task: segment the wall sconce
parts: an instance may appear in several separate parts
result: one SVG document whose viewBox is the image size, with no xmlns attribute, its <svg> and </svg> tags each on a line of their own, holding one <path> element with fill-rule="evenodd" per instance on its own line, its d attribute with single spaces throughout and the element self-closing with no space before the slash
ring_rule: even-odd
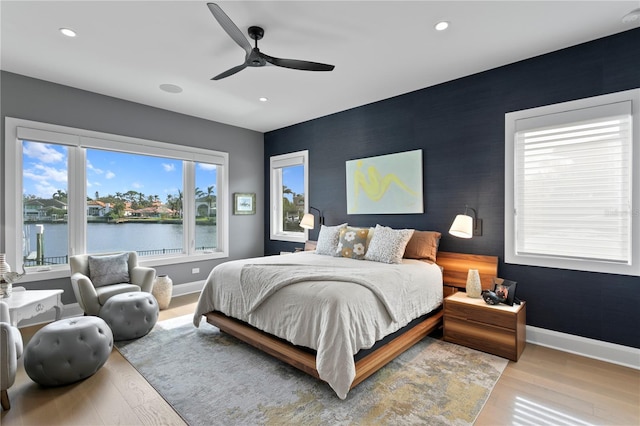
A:
<svg viewBox="0 0 640 426">
<path fill-rule="evenodd" d="M 465 206 L 465 213 L 457 215 L 449 231 L 450 234 L 460 238 L 472 238 L 472 236 L 482 236 L 482 220 L 477 218 L 477 212 L 472 208 Z M 473 218 L 466 214 L 468 210 L 472 211 L 474 216 Z"/>
<path fill-rule="evenodd" d="M 305 213 L 300 223 L 300 227 L 307 229 L 314 229 L 315 225 L 315 218 L 313 214 L 311 213 Z M 322 212 L 318 209 L 311 206 L 308 208 L 311 210 L 316 210 L 318 213 L 319 220 L 319 224 L 322 225 L 324 224 L 324 217 L 322 216 Z"/>
</svg>

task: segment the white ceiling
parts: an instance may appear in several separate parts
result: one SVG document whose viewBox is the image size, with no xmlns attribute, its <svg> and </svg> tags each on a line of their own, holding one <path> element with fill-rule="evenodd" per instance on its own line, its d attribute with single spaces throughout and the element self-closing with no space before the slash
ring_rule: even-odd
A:
<svg viewBox="0 0 640 426">
<path fill-rule="evenodd" d="M 1 69 L 8 71 L 198 117 L 264 132 L 345 110 L 637 27 L 640 22 L 622 23 L 623 16 L 640 6 L 640 1 L 366 1 L 254 1 L 218 1 L 219 5 L 244 34 L 250 25 L 263 26 L 266 35 L 259 43 L 261 51 L 272 56 L 335 64 L 333 72 L 307 72 L 276 67 L 248 68 L 224 80 L 212 81 L 212 77 L 244 61 L 244 51 L 224 32 L 203 1 L 1 1 L 1 5 Z M 162 84 L 174 84 L 184 88 L 180 94 L 167 93 L 158 88 Z M 72 28 L 79 35 L 74 38 L 63 37 L 57 30 L 62 27 Z M 440 19 L 452 23 L 447 31 L 437 32 L 433 27 Z M 257 101 L 262 95 L 270 100 L 265 103 Z"/>
</svg>

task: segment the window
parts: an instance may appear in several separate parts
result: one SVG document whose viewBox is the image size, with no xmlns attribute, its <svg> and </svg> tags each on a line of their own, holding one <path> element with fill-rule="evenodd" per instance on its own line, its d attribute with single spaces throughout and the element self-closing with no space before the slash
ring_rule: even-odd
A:
<svg viewBox="0 0 640 426">
<path fill-rule="evenodd" d="M 206 150 L 21 120 L 6 118 L 6 199 L 16 199 L 17 203 L 6 203 L 5 247 L 12 265 L 25 264 L 32 279 L 42 279 L 65 276 L 68 272 L 68 256 L 78 253 L 98 253 L 122 251 L 137 251 L 141 262 L 149 266 L 223 257 L 228 256 L 227 205 L 218 201 L 227 191 L 227 153 Z"/>
<path fill-rule="evenodd" d="M 270 161 L 271 179 L 271 212 L 270 239 L 296 242 L 305 242 L 308 237 L 308 231 L 300 227 L 300 222 L 305 213 L 308 212 L 307 196 L 308 190 L 308 150 L 271 157 Z"/>
<path fill-rule="evenodd" d="M 640 208 L 640 185 L 631 184 L 640 181 L 640 137 L 640 89 L 623 92 L 506 114 L 505 262 L 511 263 L 640 276 Z"/>
</svg>

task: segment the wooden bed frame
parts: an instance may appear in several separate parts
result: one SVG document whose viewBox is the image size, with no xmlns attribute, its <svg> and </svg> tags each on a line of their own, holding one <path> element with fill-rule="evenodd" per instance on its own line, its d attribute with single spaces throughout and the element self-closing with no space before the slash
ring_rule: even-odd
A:
<svg viewBox="0 0 640 426">
<path fill-rule="evenodd" d="M 314 354 L 235 319 L 216 311 L 205 314 L 207 322 L 217 327 L 221 330 L 291 365 L 312 376 L 319 378 L 316 368 L 316 360 Z M 443 311 L 441 309 L 404 333 L 355 362 L 356 374 L 351 389 L 357 385 L 403 352 L 442 326 Z M 437 263 L 443 270 L 444 297 L 460 289 L 465 289 L 467 273 L 469 269 L 479 269 L 483 289 L 490 288 L 497 273 L 498 257 L 443 252 L 439 252 Z"/>
</svg>

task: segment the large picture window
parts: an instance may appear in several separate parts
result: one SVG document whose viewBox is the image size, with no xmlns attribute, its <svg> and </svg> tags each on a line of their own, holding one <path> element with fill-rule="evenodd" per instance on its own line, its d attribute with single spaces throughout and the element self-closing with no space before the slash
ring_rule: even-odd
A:
<svg viewBox="0 0 640 426">
<path fill-rule="evenodd" d="M 17 201 L 5 207 L 6 220 L 5 245 L 10 264 L 17 265 L 24 264 L 32 278 L 41 279 L 68 273 L 68 257 L 74 254 L 136 251 L 143 263 L 150 265 L 176 263 L 228 256 L 226 204 L 217 202 L 227 190 L 227 154 L 218 152 L 40 123 L 6 118 L 6 196 Z"/>
<path fill-rule="evenodd" d="M 639 181 L 638 169 L 640 144 L 638 140 L 640 89 L 507 114 L 506 119 L 506 197 L 505 262 L 600 272 L 640 275 L 640 240 L 638 236 L 640 192 L 634 183 Z"/>
<path fill-rule="evenodd" d="M 308 150 L 270 157 L 271 179 L 271 212 L 270 239 L 296 242 L 305 242 L 308 237 L 308 231 L 300 226 L 303 215 L 308 212 L 307 196 L 308 190 Z"/>
</svg>

